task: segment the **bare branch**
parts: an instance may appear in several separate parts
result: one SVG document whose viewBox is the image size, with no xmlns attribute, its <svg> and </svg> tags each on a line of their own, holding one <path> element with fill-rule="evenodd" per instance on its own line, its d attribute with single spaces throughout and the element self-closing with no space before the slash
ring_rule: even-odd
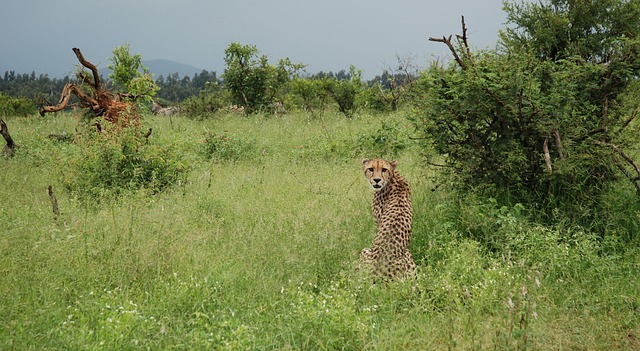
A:
<svg viewBox="0 0 640 351">
<path fill-rule="evenodd" d="M 91 70 L 94 78 L 94 82 L 92 86 L 95 90 L 100 91 L 102 90 L 100 78 L 97 67 L 85 59 L 81 52 L 79 48 L 73 48 L 72 50 L 75 54 L 81 64 L 85 67 Z"/>
<path fill-rule="evenodd" d="M 451 34 L 448 38 L 444 36 L 441 38 L 430 37 L 429 40 L 430 41 L 445 43 L 454 57 L 457 62 L 464 71 L 468 68 L 464 62 L 460 57 L 451 42 L 451 36 L 452 38 Z"/>
<path fill-rule="evenodd" d="M 53 106 L 44 106 L 40 108 L 40 115 L 51 112 L 55 112 L 63 110 L 69 104 L 72 93 L 80 100 L 80 106 L 89 108 L 96 117 L 104 117 L 105 120 L 121 127 L 138 123 L 140 116 L 135 110 L 135 107 L 131 101 L 124 102 L 120 100 L 129 97 L 134 101 L 138 96 L 123 94 L 114 94 L 103 89 L 100 81 L 100 77 L 96 66 L 86 60 L 78 48 L 73 48 L 73 51 L 81 64 L 92 71 L 93 77 L 93 82 L 89 75 L 85 72 L 78 73 L 78 77 L 82 82 L 90 87 L 93 91 L 85 93 L 78 85 L 70 83 L 64 86 L 60 99 L 57 105 Z M 96 127 L 101 130 L 99 122 L 97 122 Z"/>
<path fill-rule="evenodd" d="M 90 105 L 91 109 L 95 111 L 100 108 L 99 102 L 95 99 L 87 95 L 79 88 L 75 84 L 67 83 L 64 87 L 62 92 L 61 97 L 57 105 L 53 106 L 45 106 L 41 107 L 40 112 L 41 117 L 46 113 L 61 111 L 63 109 L 68 105 L 71 95 L 74 94 L 83 101 Z"/>
<path fill-rule="evenodd" d="M 469 60 L 473 63 L 472 55 L 471 52 L 470 47 L 468 43 L 467 29 L 464 16 L 461 16 L 462 35 L 461 36 L 459 35 L 457 36 L 459 40 L 461 40 L 467 51 L 467 56 Z"/>
<path fill-rule="evenodd" d="M 151 136 L 152 132 L 152 128 L 147 129 L 149 130 L 142 136 L 145 138 L 145 141 L 148 145 L 148 138 Z"/>
</svg>

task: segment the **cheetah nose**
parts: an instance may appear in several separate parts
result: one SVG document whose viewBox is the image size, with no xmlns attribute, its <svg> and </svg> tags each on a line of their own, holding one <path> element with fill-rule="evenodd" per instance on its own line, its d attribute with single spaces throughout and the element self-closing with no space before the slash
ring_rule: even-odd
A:
<svg viewBox="0 0 640 351">
<path fill-rule="evenodd" d="M 379 182 L 383 179 L 379 178 L 375 178 L 373 179 L 375 183 L 381 183 Z"/>
</svg>

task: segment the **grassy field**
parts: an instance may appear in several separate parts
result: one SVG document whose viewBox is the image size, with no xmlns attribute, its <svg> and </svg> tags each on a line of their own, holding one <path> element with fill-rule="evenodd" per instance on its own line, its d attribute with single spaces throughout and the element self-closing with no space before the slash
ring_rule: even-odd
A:
<svg viewBox="0 0 640 351">
<path fill-rule="evenodd" d="M 147 188 L 122 190 L 118 194 L 86 185 L 103 175 L 88 166 L 101 162 L 100 151 L 83 140 L 68 142 L 47 139 L 48 134 L 75 133 L 79 120 L 70 114 L 33 118 L 5 118 L 19 149 L 13 158 L 0 158 L 0 350 L 50 349 L 73 350 L 98 349 L 371 350 L 640 350 L 640 251 L 637 246 L 622 248 L 612 239 L 600 240 L 582 229 L 546 227 L 529 223 L 518 208 L 494 208 L 484 202 L 463 206 L 441 186 L 436 191 L 402 112 L 391 115 L 359 115 L 350 120 L 332 113 L 321 117 L 295 113 L 282 116 L 253 116 L 225 115 L 199 122 L 185 117 L 145 117 L 144 126 L 154 128 L 146 148 L 160 148 L 166 153 L 162 161 L 184 171 L 173 184 L 159 191 Z M 381 156 L 399 159 L 399 170 L 413 186 L 414 238 L 411 248 L 420 270 L 414 281 L 375 285 L 354 269 L 360 250 L 371 245 L 375 232 L 370 206 L 372 195 L 360 172 L 361 158 Z M 474 239 L 474 227 L 492 231 L 502 246 L 492 251 Z M 55 217 L 46 190 L 53 186 L 61 213 Z"/>
</svg>

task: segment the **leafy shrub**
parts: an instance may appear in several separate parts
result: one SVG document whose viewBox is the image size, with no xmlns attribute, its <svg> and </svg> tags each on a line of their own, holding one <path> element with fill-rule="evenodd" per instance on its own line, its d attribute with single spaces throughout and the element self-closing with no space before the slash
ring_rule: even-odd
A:
<svg viewBox="0 0 640 351">
<path fill-rule="evenodd" d="M 362 90 L 361 71 L 356 69 L 352 64 L 349 74 L 350 79 L 346 80 L 339 80 L 335 79 L 331 80 L 327 87 L 329 89 L 329 93 L 338 105 L 339 111 L 347 117 L 352 117 L 358 107 L 357 100 L 358 96 Z"/>
<path fill-rule="evenodd" d="M 602 226 L 600 213 L 608 206 L 601 198 L 620 177 L 628 178 L 640 189 L 637 183 L 640 174 L 623 147 L 638 144 L 638 134 L 629 132 L 628 126 L 635 116 L 638 105 L 637 93 L 630 90 L 640 70 L 638 30 L 640 7 L 625 1 L 598 2 L 573 5 L 572 1 L 547 1 L 533 4 L 507 6 L 508 18 L 516 26 L 503 33 L 501 49 L 472 54 L 462 40 L 458 47 L 459 59 L 448 66 L 433 65 L 421 78 L 420 85 L 423 98 L 418 99 L 416 125 L 425 135 L 425 148 L 431 148 L 441 155 L 446 163 L 446 180 L 453 180 L 464 192 L 482 190 L 508 206 L 519 202 L 538 209 L 542 223 L 566 221 L 585 226 Z M 634 99 L 626 97 L 632 92 Z"/>
<path fill-rule="evenodd" d="M 243 45 L 234 41 L 225 51 L 225 68 L 223 76 L 225 81 L 225 88 L 229 91 L 232 103 L 245 108 L 245 113 L 250 113 L 258 111 L 269 111 L 274 103 L 283 95 L 283 90 L 293 75 L 303 68 L 303 64 L 294 64 L 287 58 L 279 60 L 277 65 L 270 64 L 266 55 L 260 55 L 259 51 L 255 45 Z"/>
<path fill-rule="evenodd" d="M 380 128 L 372 133 L 360 133 L 357 138 L 356 143 L 358 152 L 363 155 L 377 155 L 381 157 L 385 157 L 392 158 L 397 156 L 409 147 L 409 140 L 407 136 L 400 128 L 397 124 L 390 124 L 383 122 L 380 127 Z"/>
<path fill-rule="evenodd" d="M 225 106 L 227 100 L 223 93 L 223 91 L 217 83 L 205 82 L 205 88 L 199 92 L 197 96 L 192 96 L 186 99 L 181 105 L 181 111 L 187 114 L 187 116 L 202 119 L 213 114 Z"/>
<path fill-rule="evenodd" d="M 377 84 L 362 91 L 360 95 L 361 105 L 362 105 L 374 111 L 379 112 L 389 112 L 393 110 L 392 106 L 385 98 L 385 94 L 386 94 L 378 84 Z"/>
<path fill-rule="evenodd" d="M 328 78 L 317 78 L 311 79 L 296 77 L 291 81 L 290 88 L 290 92 L 297 106 L 308 112 L 314 112 L 318 110 L 322 113 L 325 109 L 329 94 L 328 86 L 332 83 Z"/>
<path fill-rule="evenodd" d="M 37 110 L 35 102 L 31 99 L 23 97 L 17 97 L 15 98 L 4 95 L 0 92 L 0 116 L 11 116 L 22 115 L 24 116 L 35 113 Z"/>
<path fill-rule="evenodd" d="M 255 141 L 251 140 L 245 140 L 237 136 L 230 134 L 221 134 L 209 133 L 205 135 L 204 145 L 201 150 L 202 154 L 216 162 L 221 162 L 228 161 L 234 163 L 243 160 L 251 160 L 257 158 L 259 155 L 258 148 Z"/>
<path fill-rule="evenodd" d="M 187 168 L 169 148 L 147 144 L 135 129 L 130 128 L 118 131 L 109 131 L 98 134 L 87 134 L 84 140 L 80 140 L 82 147 L 82 152 L 73 155 L 69 161 L 70 166 L 66 173 L 63 181 L 66 188 L 82 197 L 89 198 L 109 193 L 117 194 L 126 189 L 147 189 L 155 193 L 159 192 L 172 185 L 184 180 L 187 174 Z"/>
</svg>

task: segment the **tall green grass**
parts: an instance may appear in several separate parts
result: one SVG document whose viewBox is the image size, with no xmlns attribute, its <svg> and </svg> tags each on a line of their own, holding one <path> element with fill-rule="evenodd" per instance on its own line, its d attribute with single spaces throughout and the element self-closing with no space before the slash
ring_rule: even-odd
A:
<svg viewBox="0 0 640 351">
<path fill-rule="evenodd" d="M 391 115 L 357 115 L 350 119 L 330 114 L 321 117 L 296 114 L 275 117 L 224 115 L 201 122 L 175 116 L 171 119 L 146 117 L 144 127 L 154 128 L 148 146 L 169 151 L 167 162 L 182 163 L 189 172 L 159 192 L 144 187 L 129 187 L 96 203 L 88 202 L 84 193 L 66 189 L 70 172 L 78 172 L 72 161 L 94 152 L 81 141 L 61 142 L 47 139 L 48 133 L 74 133 L 79 122 L 67 114 L 40 119 L 8 118 L 7 125 L 20 148 L 13 158 L 0 160 L 0 226 L 0 349 L 228 349 L 232 350 L 413 349 L 515 349 L 560 349 L 627 350 L 640 348 L 640 283 L 638 279 L 640 256 L 637 246 L 624 249 L 615 241 L 603 242 L 581 228 L 546 227 L 530 223 L 519 208 L 496 208 L 491 202 L 467 200 L 464 207 L 442 187 L 435 189 L 410 138 L 412 131 L 400 113 Z M 361 177 L 360 158 L 377 156 L 399 159 L 399 171 L 411 182 L 415 212 L 412 249 L 420 270 L 415 280 L 382 285 L 373 283 L 355 269 L 360 249 L 370 246 L 376 231 L 370 211 L 371 193 Z M 46 190 L 52 184 L 62 213 L 54 217 Z M 624 210 L 637 216 L 639 212 L 630 206 Z"/>
</svg>

